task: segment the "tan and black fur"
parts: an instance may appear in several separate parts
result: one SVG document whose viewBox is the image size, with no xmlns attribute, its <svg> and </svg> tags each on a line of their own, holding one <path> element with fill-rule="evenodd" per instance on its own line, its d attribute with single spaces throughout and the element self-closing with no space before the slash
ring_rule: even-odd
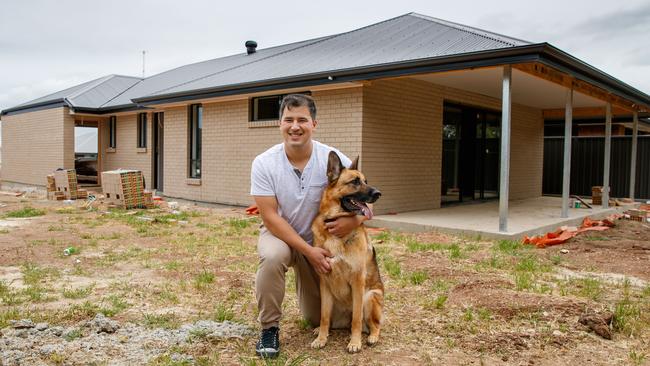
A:
<svg viewBox="0 0 650 366">
<path fill-rule="evenodd" d="M 378 340 L 381 326 L 384 288 L 380 276 L 375 253 L 363 224 L 342 239 L 328 233 L 325 223 L 340 217 L 361 214 L 373 217 L 366 204 L 375 202 L 382 193 L 368 185 L 364 175 L 357 170 L 358 157 L 348 170 L 344 167 L 336 153 L 330 152 L 328 163 L 328 185 L 322 196 L 319 213 L 312 225 L 314 236 L 314 245 L 328 250 L 332 253 L 330 273 L 320 275 L 321 317 L 318 337 L 310 344 L 314 348 L 321 348 L 326 345 L 333 313 L 351 312 L 351 339 L 347 347 L 348 352 L 357 352 L 361 350 L 362 329 L 366 326 L 369 331 L 367 343 L 373 346 Z"/>
</svg>

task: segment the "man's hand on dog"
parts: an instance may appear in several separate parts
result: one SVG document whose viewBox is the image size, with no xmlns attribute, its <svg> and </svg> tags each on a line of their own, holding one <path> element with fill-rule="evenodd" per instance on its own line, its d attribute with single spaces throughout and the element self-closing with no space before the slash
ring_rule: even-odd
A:
<svg viewBox="0 0 650 366">
<path fill-rule="evenodd" d="M 316 271 L 317 273 L 321 274 L 325 274 L 331 272 L 331 266 L 328 258 L 332 256 L 330 251 L 326 249 L 317 247 L 311 247 L 306 256 L 308 260 Z"/>
<path fill-rule="evenodd" d="M 364 216 L 355 215 L 357 216 L 344 217 L 340 217 L 335 220 L 324 223 L 329 233 L 337 237 L 342 238 L 346 236 L 359 226 L 366 220 Z"/>
</svg>

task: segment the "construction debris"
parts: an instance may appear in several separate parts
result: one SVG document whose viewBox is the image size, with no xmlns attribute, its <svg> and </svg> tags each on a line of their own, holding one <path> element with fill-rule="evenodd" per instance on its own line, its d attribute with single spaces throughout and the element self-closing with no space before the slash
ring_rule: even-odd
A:
<svg viewBox="0 0 650 366">
<path fill-rule="evenodd" d="M 577 195 L 573 195 L 569 197 L 576 199 L 578 201 L 587 208 L 591 209 L 593 207 L 590 205 L 584 200 L 579 196 Z M 576 206 L 576 208 L 581 208 L 577 206 Z"/>
<path fill-rule="evenodd" d="M 21 196 L 26 192 L 14 192 L 0 191 L 0 195 L 11 196 L 17 197 Z"/>
<path fill-rule="evenodd" d="M 593 186 L 592 189 L 592 204 L 595 205 L 602 205 L 602 195 L 603 187 L 601 186 Z"/>
<path fill-rule="evenodd" d="M 60 169 L 47 176 L 47 199 L 61 201 L 65 200 L 86 199 L 88 195 L 88 191 L 78 188 L 76 172 L 74 169 Z"/>
<path fill-rule="evenodd" d="M 572 238 L 578 234 L 587 231 L 603 231 L 615 226 L 614 221 L 622 217 L 620 214 L 613 214 L 602 220 L 592 220 L 588 217 L 585 218 L 579 228 L 563 226 L 554 232 L 548 233 L 542 236 L 535 236 L 531 237 L 525 236 L 523 240 L 523 244 L 532 244 L 540 248 L 544 248 L 548 246 L 561 244 Z"/>
<path fill-rule="evenodd" d="M 153 193 L 144 189 L 144 179 L 141 171 L 137 170 L 115 170 L 101 173 L 102 188 L 107 202 L 121 208 L 129 209 L 136 208 L 143 208 L 150 209 L 154 207 L 153 200 Z"/>
</svg>

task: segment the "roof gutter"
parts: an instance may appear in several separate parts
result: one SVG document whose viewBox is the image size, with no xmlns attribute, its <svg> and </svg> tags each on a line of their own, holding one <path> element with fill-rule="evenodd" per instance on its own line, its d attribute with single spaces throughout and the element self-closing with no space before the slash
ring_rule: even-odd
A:
<svg viewBox="0 0 650 366">
<path fill-rule="evenodd" d="M 0 116 L 17 114 L 36 111 L 55 108 L 60 107 L 71 107 L 71 104 L 64 98 L 59 98 L 61 99 L 56 99 L 32 104 L 19 106 L 6 109 L 0 112 Z"/>
<path fill-rule="evenodd" d="M 151 96 L 132 99 L 136 104 L 150 105 L 193 100 L 279 89 L 310 86 L 411 75 L 425 73 L 459 70 L 482 67 L 531 62 L 541 62 L 569 74 L 636 103 L 650 106 L 650 96 L 587 64 L 547 43 L 536 44 L 492 50 L 388 64 L 304 75 L 210 88 Z"/>
</svg>

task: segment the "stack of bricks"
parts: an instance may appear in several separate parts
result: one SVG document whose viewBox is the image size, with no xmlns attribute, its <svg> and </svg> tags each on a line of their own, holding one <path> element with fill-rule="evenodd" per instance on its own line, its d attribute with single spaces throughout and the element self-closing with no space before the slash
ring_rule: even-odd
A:
<svg viewBox="0 0 650 366">
<path fill-rule="evenodd" d="M 56 186 L 54 174 L 51 174 L 47 176 L 47 198 L 50 200 L 64 200 L 65 196 L 64 192 L 60 191 L 58 191 Z"/>
<path fill-rule="evenodd" d="M 593 186 L 592 189 L 592 204 L 597 205 L 602 205 L 602 191 L 603 187 L 599 186 Z"/>
<path fill-rule="evenodd" d="M 68 169 L 66 170 L 58 170 L 54 172 L 54 176 L 55 180 L 56 190 L 64 193 L 66 199 L 77 199 L 77 189 L 78 191 L 76 172 L 74 169 Z"/>
<path fill-rule="evenodd" d="M 144 186 L 144 182 L 142 172 L 138 170 L 117 170 L 113 171 L 101 172 L 102 187 L 106 201 L 119 207 L 127 209 L 136 208 L 153 208 L 153 198 L 151 192 L 145 191 Z"/>
<path fill-rule="evenodd" d="M 626 212 L 630 215 L 630 219 L 634 221 L 645 222 L 646 222 L 648 215 L 648 211 L 640 209 L 633 209 Z"/>
<path fill-rule="evenodd" d="M 48 199 L 54 200 L 77 199 L 87 199 L 89 193 L 85 190 L 78 188 L 76 172 L 73 168 L 67 170 L 57 170 L 52 174 L 47 176 L 47 191 Z"/>
</svg>

